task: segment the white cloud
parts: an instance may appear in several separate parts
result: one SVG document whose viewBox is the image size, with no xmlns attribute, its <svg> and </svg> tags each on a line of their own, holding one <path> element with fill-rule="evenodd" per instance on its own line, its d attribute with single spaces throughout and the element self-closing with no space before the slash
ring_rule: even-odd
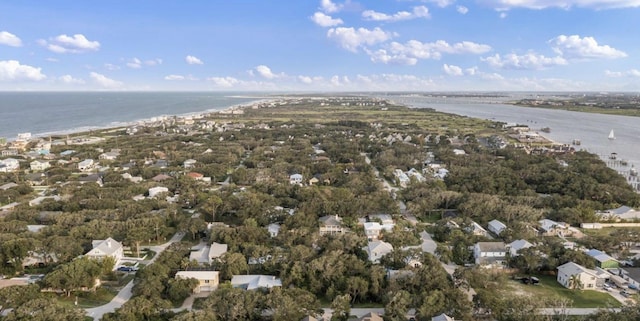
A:
<svg viewBox="0 0 640 321">
<path fill-rule="evenodd" d="M 180 81 L 185 80 L 185 77 L 181 75 L 168 75 L 164 77 L 164 80 L 175 81 Z"/>
<path fill-rule="evenodd" d="M 584 37 L 582 38 L 578 35 L 573 35 L 569 36 L 561 35 L 549 41 L 549 43 L 553 46 L 553 50 L 560 55 L 569 59 L 579 59 L 602 58 L 612 59 L 626 57 L 627 55 L 625 52 L 618 50 L 607 45 L 599 45 L 593 37 Z"/>
<path fill-rule="evenodd" d="M 117 88 L 121 87 L 123 84 L 122 82 L 111 79 L 101 74 L 95 72 L 91 72 L 90 75 L 91 79 L 97 84 L 104 88 L 110 89 Z"/>
<path fill-rule="evenodd" d="M 311 84 L 313 81 L 313 79 L 312 78 L 308 76 L 304 76 L 300 75 L 299 77 L 298 75 L 298 80 L 303 83 L 307 84 Z"/>
<path fill-rule="evenodd" d="M 504 19 L 509 15 L 505 12 L 503 11 L 499 13 L 499 17 L 500 19 Z"/>
<path fill-rule="evenodd" d="M 62 34 L 56 37 L 51 38 L 47 41 L 42 39 L 37 42 L 44 46 L 49 50 L 56 53 L 82 53 L 90 51 L 97 51 L 100 47 L 100 43 L 97 41 L 91 41 L 87 39 L 84 35 L 80 34 L 76 34 L 72 36 L 69 36 L 65 34 Z"/>
<path fill-rule="evenodd" d="M 468 13 L 469 9 L 467 7 L 460 5 L 459 4 L 456 8 L 457 12 L 464 15 Z"/>
<path fill-rule="evenodd" d="M 623 71 L 612 71 L 606 70 L 604 74 L 608 77 L 614 78 L 627 77 L 640 77 L 640 70 L 634 69 L 629 69 L 631 70 Z"/>
<path fill-rule="evenodd" d="M 143 65 L 148 66 L 154 66 L 162 64 L 162 59 L 156 58 L 157 59 L 145 60 L 144 62 L 139 59 L 135 57 L 131 59 L 125 64 L 130 68 L 135 69 L 141 69 Z"/>
<path fill-rule="evenodd" d="M 378 12 L 371 10 L 367 10 L 362 12 L 362 16 L 365 20 L 374 21 L 382 21 L 393 22 L 398 21 L 409 20 L 419 18 L 429 18 L 430 16 L 428 8 L 424 6 L 418 6 L 414 7 L 412 12 L 404 11 L 400 11 L 394 14 L 390 15 L 383 13 Z"/>
<path fill-rule="evenodd" d="M 366 45 L 373 45 L 384 42 L 392 38 L 394 34 L 384 31 L 377 27 L 372 30 L 361 28 L 355 29 L 351 27 L 348 28 L 342 27 L 328 29 L 327 37 L 336 41 L 345 49 L 353 52 L 357 52 L 359 47 Z"/>
<path fill-rule="evenodd" d="M 251 69 L 250 75 L 253 75 L 253 71 L 257 72 L 261 77 L 268 79 L 272 79 L 284 77 L 287 76 L 283 73 L 276 74 L 272 72 L 272 71 L 268 66 L 264 65 L 258 65 L 260 66 L 256 66 L 252 71 Z"/>
<path fill-rule="evenodd" d="M 192 65 L 196 65 L 194 64 L 200 65 L 204 64 L 203 63 L 200 59 L 196 57 L 191 55 L 187 55 L 185 58 L 186 63 Z"/>
<path fill-rule="evenodd" d="M 337 4 L 333 2 L 330 0 L 321 0 L 320 9 L 325 12 L 328 13 L 333 13 L 338 12 L 343 9 L 343 5 L 341 4 Z"/>
<path fill-rule="evenodd" d="M 29 65 L 20 64 L 20 62 L 16 60 L 0 60 L 0 81 L 39 81 L 45 79 L 47 76 L 41 73 L 41 68 L 37 68 Z"/>
<path fill-rule="evenodd" d="M 59 62 L 59 60 L 55 58 L 50 57 L 45 59 L 45 60 L 49 62 Z"/>
<path fill-rule="evenodd" d="M 378 49 L 380 50 L 372 51 L 366 50 L 367 54 L 369 55 L 372 62 L 377 63 L 391 64 L 410 65 L 414 65 L 418 63 L 418 59 L 414 57 L 408 57 L 403 54 L 390 54 L 387 50 L 383 49 Z"/>
<path fill-rule="evenodd" d="M 311 20 L 318 25 L 322 27 L 331 27 L 343 24 L 343 20 L 338 18 L 335 19 L 330 16 L 325 14 L 321 12 L 316 12 L 312 17 L 311 15 Z"/>
<path fill-rule="evenodd" d="M 443 67 L 444 72 L 449 75 L 452 76 L 460 76 L 464 75 L 462 68 L 459 67 L 459 66 L 444 64 Z"/>
<path fill-rule="evenodd" d="M 415 40 L 411 40 L 403 44 L 396 42 L 392 42 L 387 49 L 379 50 L 375 52 L 368 52 L 373 62 L 392 63 L 401 63 L 409 65 L 415 65 L 418 59 L 440 59 L 443 54 L 480 54 L 485 53 L 491 50 L 491 46 L 484 44 L 480 44 L 468 41 L 451 44 L 443 40 L 439 40 L 431 43 L 425 43 Z"/>
<path fill-rule="evenodd" d="M 163 63 L 163 60 L 159 58 L 154 59 L 146 60 L 144 62 L 145 65 L 150 66 L 154 66 L 159 65 Z"/>
<path fill-rule="evenodd" d="M 103 65 L 105 66 L 104 67 L 108 70 L 112 71 L 116 70 L 120 70 L 121 69 L 120 66 L 115 65 L 113 64 L 107 63 Z"/>
<path fill-rule="evenodd" d="M 557 1 L 547 0 L 480 0 L 481 3 L 488 5 L 496 9 L 507 10 L 513 8 L 542 9 L 549 8 L 559 8 L 568 9 L 574 7 L 598 9 L 629 8 L 633 8 L 640 7 L 640 1 L 636 0 L 561 0 Z"/>
<path fill-rule="evenodd" d="M 84 80 L 75 78 L 70 75 L 65 75 L 58 77 L 58 80 L 66 84 L 76 84 L 80 85 L 81 84 L 85 84 L 85 82 Z"/>
<path fill-rule="evenodd" d="M 211 77 L 207 79 L 211 81 L 215 84 L 214 85 L 218 87 L 229 88 L 240 83 L 241 81 L 235 78 L 231 77 Z"/>
<path fill-rule="evenodd" d="M 142 67 L 142 61 L 137 58 L 133 58 L 126 64 L 129 68 L 138 69 Z"/>
<path fill-rule="evenodd" d="M 13 34 L 6 31 L 0 31 L 0 44 L 15 47 L 21 47 L 22 43 L 21 39 Z"/>
<path fill-rule="evenodd" d="M 559 56 L 555 57 L 547 57 L 534 53 L 529 53 L 522 55 L 508 54 L 502 57 L 498 54 L 481 59 L 486 62 L 491 66 L 495 68 L 506 69 L 533 70 L 538 70 L 560 65 L 566 65 L 568 61 L 564 58 Z"/>
<path fill-rule="evenodd" d="M 421 0 L 421 2 L 426 2 L 433 3 L 442 8 L 446 7 L 456 2 L 454 1 L 456 0 Z"/>
</svg>

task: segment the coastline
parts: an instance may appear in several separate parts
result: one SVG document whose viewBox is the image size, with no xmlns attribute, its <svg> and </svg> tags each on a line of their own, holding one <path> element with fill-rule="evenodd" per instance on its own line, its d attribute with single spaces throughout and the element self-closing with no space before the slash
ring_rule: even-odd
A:
<svg viewBox="0 0 640 321">
<path fill-rule="evenodd" d="M 164 114 L 128 121 L 113 122 L 104 125 L 86 126 L 65 129 L 46 132 L 32 133 L 31 139 L 40 139 L 55 136 L 66 136 L 81 135 L 96 131 L 106 132 L 128 127 L 147 124 L 158 121 L 172 118 L 182 120 L 195 117 L 205 117 L 209 115 L 220 113 L 221 114 L 231 114 L 239 110 L 250 108 L 254 108 L 262 104 L 269 103 L 279 100 L 280 98 L 269 97 L 239 96 L 233 96 L 233 98 L 255 98 L 257 99 L 249 102 L 236 104 L 222 108 L 223 109 L 210 108 L 200 111 L 177 114 Z M 6 142 L 11 142 L 16 141 L 17 137 L 6 137 Z M 25 133 L 30 132 L 25 130 Z"/>
</svg>

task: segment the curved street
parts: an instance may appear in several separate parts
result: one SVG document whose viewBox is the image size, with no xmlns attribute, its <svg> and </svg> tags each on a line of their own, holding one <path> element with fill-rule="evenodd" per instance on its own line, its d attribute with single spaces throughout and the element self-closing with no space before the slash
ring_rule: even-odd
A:
<svg viewBox="0 0 640 321">
<path fill-rule="evenodd" d="M 124 287 L 117 294 L 109 303 L 98 307 L 90 308 L 85 309 L 87 316 L 92 318 L 95 320 L 100 320 L 104 314 L 113 312 L 129 300 L 132 296 L 133 280 Z M 149 246 L 145 247 L 155 252 L 156 253 L 152 259 L 148 261 L 147 265 L 152 264 L 161 253 L 172 244 L 181 241 L 185 234 L 182 232 L 176 232 L 168 242 L 157 246 Z"/>
</svg>

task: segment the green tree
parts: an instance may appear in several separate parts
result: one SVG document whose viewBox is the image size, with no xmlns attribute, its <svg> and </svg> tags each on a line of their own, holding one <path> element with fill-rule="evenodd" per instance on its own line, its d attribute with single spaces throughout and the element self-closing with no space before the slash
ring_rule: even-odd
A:
<svg viewBox="0 0 640 321">
<path fill-rule="evenodd" d="M 343 295 L 339 295 L 335 297 L 331 304 L 331 308 L 333 312 L 331 319 L 333 321 L 344 321 L 348 320 L 350 315 L 351 309 L 351 298 L 349 294 L 345 294 Z"/>
<path fill-rule="evenodd" d="M 408 291 L 401 290 L 394 293 L 390 293 L 388 301 L 385 305 L 385 321 L 402 321 L 406 320 L 406 316 L 410 305 L 411 305 L 411 297 Z"/>
<path fill-rule="evenodd" d="M 55 299 L 49 298 L 38 298 L 26 302 L 13 310 L 3 319 L 6 321 L 84 321 L 85 315 L 84 311 L 79 309 L 58 303 Z"/>
</svg>

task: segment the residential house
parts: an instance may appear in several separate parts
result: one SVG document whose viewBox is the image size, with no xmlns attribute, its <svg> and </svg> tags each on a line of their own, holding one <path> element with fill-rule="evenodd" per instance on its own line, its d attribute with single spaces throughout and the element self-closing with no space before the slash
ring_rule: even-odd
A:
<svg viewBox="0 0 640 321">
<path fill-rule="evenodd" d="M 15 183 L 11 182 L 6 184 L 5 184 L 1 186 L 0 185 L 0 190 L 6 190 L 16 187 L 20 186 L 19 185 Z"/>
<path fill-rule="evenodd" d="M 14 202 L 7 204 L 0 207 L 0 212 L 7 212 L 11 211 L 21 203 L 18 202 Z"/>
<path fill-rule="evenodd" d="M 614 209 L 608 209 L 610 210 L 595 212 L 602 220 L 613 220 L 617 221 L 624 220 L 632 220 L 640 218 L 640 211 L 639 211 L 627 206 L 621 206 Z"/>
<path fill-rule="evenodd" d="M 364 226 L 365 235 L 369 241 L 377 240 L 379 237 L 382 230 L 384 230 L 388 232 L 392 231 L 395 225 L 396 224 L 390 223 L 392 224 L 381 224 L 377 222 L 366 222 L 365 221 Z"/>
<path fill-rule="evenodd" d="M 368 255 L 369 261 L 375 264 L 378 264 L 383 256 L 392 252 L 393 252 L 393 246 L 389 243 L 382 241 L 378 240 L 376 241 L 372 241 L 368 242 L 368 245 L 362 248 Z"/>
<path fill-rule="evenodd" d="M 619 266 L 619 262 L 615 259 L 604 252 L 601 251 L 596 249 L 590 249 L 590 250 L 586 252 L 586 254 L 594 258 L 596 266 L 603 269 L 610 268 L 618 268 Z"/>
<path fill-rule="evenodd" d="M 200 173 L 196 172 L 190 172 L 185 175 L 195 180 L 202 180 L 204 179 L 204 175 Z"/>
<path fill-rule="evenodd" d="M 476 265 L 491 266 L 501 267 L 505 264 L 507 248 L 504 242 L 479 242 L 474 245 L 473 250 Z"/>
<path fill-rule="evenodd" d="M 593 289 L 601 287 L 604 285 L 608 273 L 589 269 L 573 262 L 569 262 L 557 267 L 558 272 L 557 277 L 557 281 L 566 288 L 575 289 Z"/>
<path fill-rule="evenodd" d="M 313 316 L 310 315 L 305 317 L 300 321 L 322 321 L 318 319 Z"/>
<path fill-rule="evenodd" d="M 20 168 L 19 161 L 16 159 L 12 158 L 8 158 L 6 159 L 0 160 L 0 172 L 12 172 L 17 170 Z"/>
<path fill-rule="evenodd" d="M 51 167 L 50 163 L 47 161 L 35 160 L 30 163 L 30 169 L 33 171 L 43 171 Z"/>
<path fill-rule="evenodd" d="M 193 159 L 188 159 L 183 162 L 183 167 L 186 169 L 194 168 L 197 162 L 197 160 Z"/>
<path fill-rule="evenodd" d="M 371 222 L 378 221 L 383 225 L 390 225 L 394 224 L 394 220 L 390 214 L 372 214 L 368 215 L 369 222 L 370 220 Z"/>
<path fill-rule="evenodd" d="M 95 162 L 91 159 L 86 159 L 78 163 L 78 170 L 83 171 L 88 171 L 92 170 L 96 166 Z"/>
<path fill-rule="evenodd" d="M 170 190 L 166 187 L 158 186 L 159 187 L 154 187 L 149 189 L 148 191 L 150 199 L 155 197 L 159 194 L 164 193 L 168 193 L 169 191 Z"/>
<path fill-rule="evenodd" d="M 396 177 L 398 185 L 402 187 L 406 187 L 410 182 L 410 178 L 400 169 L 395 169 L 394 172 L 394 176 Z"/>
<path fill-rule="evenodd" d="M 121 152 L 112 150 L 113 151 L 103 153 L 99 155 L 99 159 L 102 160 L 106 160 L 113 161 L 117 159 L 120 155 L 120 153 Z"/>
<path fill-rule="evenodd" d="M 488 223 L 488 229 L 496 235 L 501 235 L 499 234 L 507 228 L 507 226 L 506 225 L 498 220 L 494 219 Z"/>
<path fill-rule="evenodd" d="M 211 292 L 217 289 L 219 282 L 219 271 L 178 271 L 175 276 L 176 279 L 188 279 L 192 278 L 197 280 L 199 283 L 193 291 L 195 293 L 207 292 Z"/>
<path fill-rule="evenodd" d="M 19 153 L 17 149 L 13 148 L 9 149 L 2 150 L 0 153 L 0 156 L 4 157 L 9 156 L 17 156 Z"/>
<path fill-rule="evenodd" d="M 78 182 L 82 184 L 87 183 L 95 183 L 99 185 L 101 188 L 103 185 L 103 178 L 102 174 L 99 174 L 96 173 L 85 176 L 78 177 Z"/>
<path fill-rule="evenodd" d="M 165 180 L 171 179 L 172 177 L 165 174 L 159 174 L 150 179 L 156 182 L 161 182 Z"/>
<path fill-rule="evenodd" d="M 323 235 L 330 234 L 328 235 L 341 234 L 345 233 L 349 230 L 345 227 L 343 227 L 342 220 L 338 215 L 328 215 L 320 218 L 319 219 L 320 224 L 319 229 L 319 234 Z"/>
<path fill-rule="evenodd" d="M 443 313 L 441 315 L 435 316 L 431 318 L 431 321 L 455 321 L 455 319 L 454 318 L 447 315 Z"/>
<path fill-rule="evenodd" d="M 303 177 L 301 174 L 292 174 L 294 175 L 290 175 L 289 181 L 291 185 L 296 185 L 294 184 L 302 185 Z"/>
<path fill-rule="evenodd" d="M 62 199 L 61 197 L 57 195 L 52 195 L 54 196 L 42 196 L 36 197 L 36 198 L 29 201 L 29 206 L 35 206 L 39 205 L 44 201 L 49 199 L 58 202 L 56 201 L 60 201 Z"/>
<path fill-rule="evenodd" d="M 201 264 L 210 264 L 217 260 L 219 260 L 222 255 L 226 253 L 229 248 L 228 244 L 221 244 L 213 241 L 213 244 L 205 246 L 196 251 L 191 252 L 189 255 L 189 262 L 194 260 Z"/>
<path fill-rule="evenodd" d="M 512 242 L 507 245 L 511 257 L 514 257 L 519 255 L 519 251 L 523 249 L 533 247 L 533 244 L 524 239 L 520 239 Z"/>
<path fill-rule="evenodd" d="M 252 290 L 262 288 L 282 287 L 282 283 L 280 279 L 278 279 L 274 276 L 266 275 L 233 275 L 231 282 L 232 287 L 237 288 L 241 288 L 247 290 Z"/>
<path fill-rule="evenodd" d="M 543 219 L 538 222 L 540 226 L 539 230 L 542 235 L 547 236 L 564 235 L 568 229 L 567 223 L 561 223 L 548 219 Z"/>
<path fill-rule="evenodd" d="M 480 236 L 488 236 L 488 233 L 484 228 L 474 221 L 472 221 L 470 226 L 469 226 L 466 228 L 465 229 L 466 231 L 472 233 L 473 235 Z"/>
<path fill-rule="evenodd" d="M 622 269 L 621 270 L 623 279 L 627 282 L 629 288 L 631 288 L 640 289 L 640 268 L 630 267 L 626 267 Z"/>
<path fill-rule="evenodd" d="M 114 270 L 118 266 L 120 261 L 124 255 L 123 245 L 110 237 L 104 240 L 92 240 L 92 249 L 84 255 L 90 258 L 100 260 L 106 257 L 111 257 L 115 260 Z"/>
<path fill-rule="evenodd" d="M 270 237 L 277 237 L 279 233 L 280 228 L 281 228 L 280 224 L 276 223 L 272 223 L 267 226 L 268 233 L 269 232 Z"/>
<path fill-rule="evenodd" d="M 374 312 L 369 312 L 357 320 L 360 321 L 383 321 L 383 319 L 381 316 Z"/>
</svg>

